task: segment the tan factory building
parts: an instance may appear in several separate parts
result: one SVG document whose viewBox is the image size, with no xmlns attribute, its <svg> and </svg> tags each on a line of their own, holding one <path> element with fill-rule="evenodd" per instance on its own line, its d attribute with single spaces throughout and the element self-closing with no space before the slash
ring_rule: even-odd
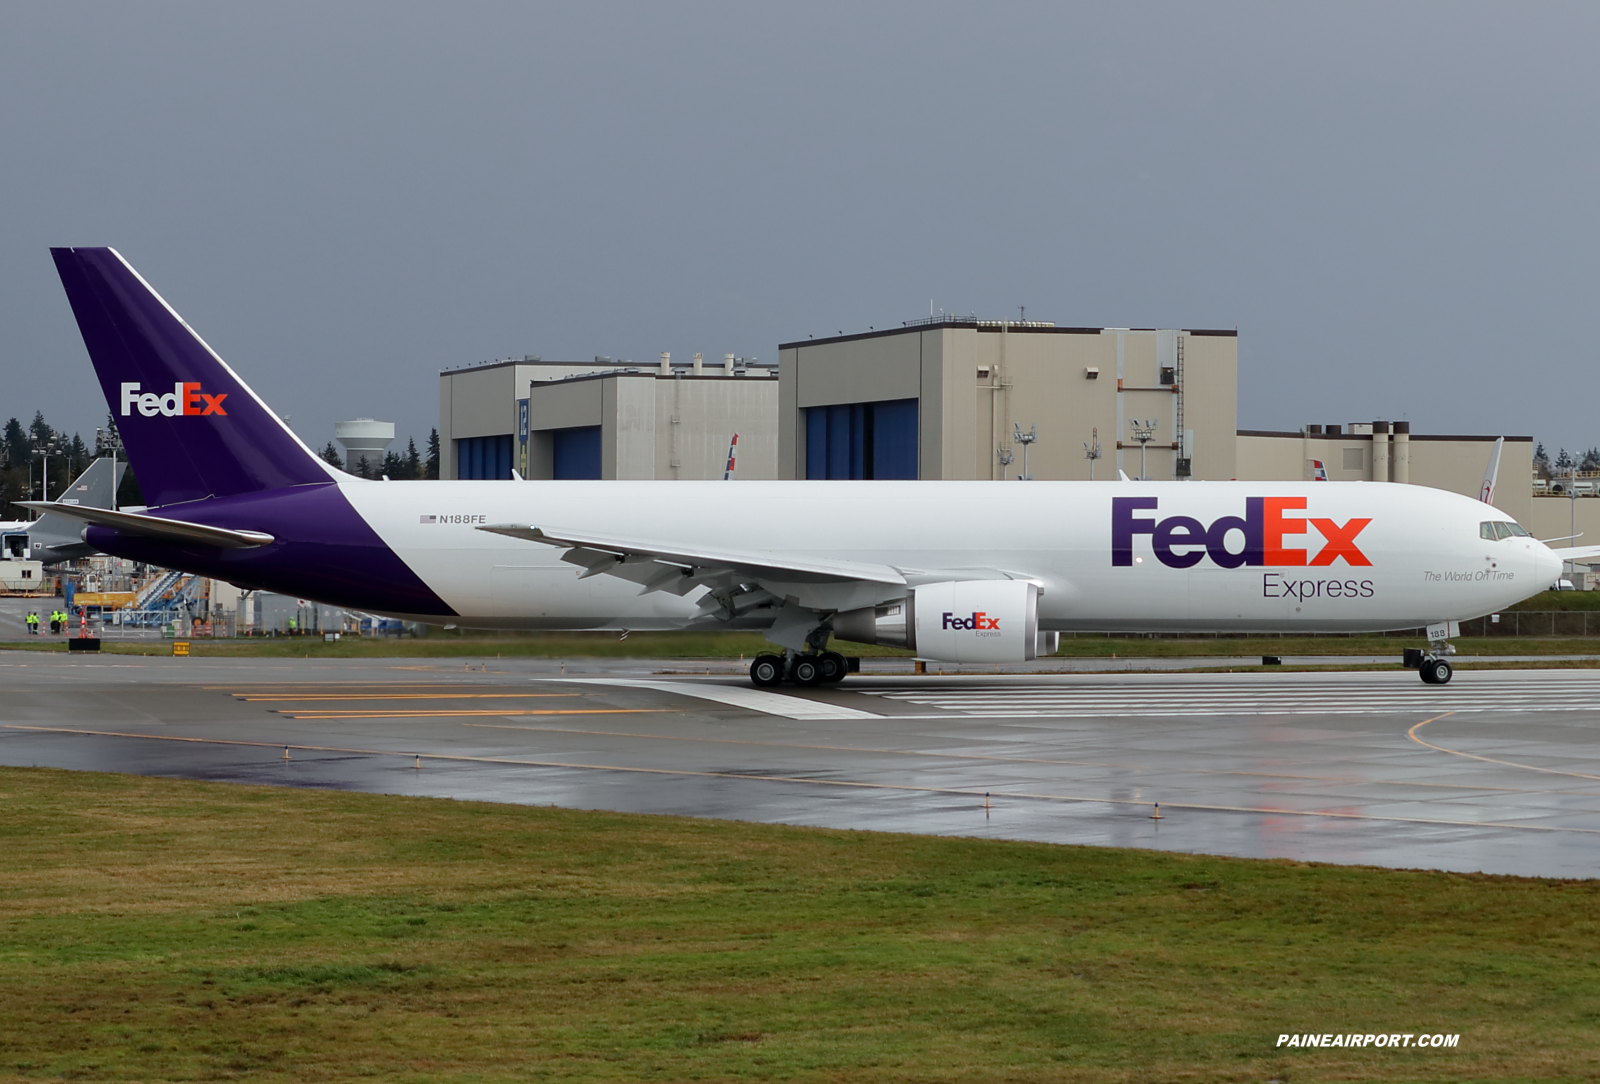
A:
<svg viewBox="0 0 1600 1084">
<path fill-rule="evenodd" d="M 1480 492 L 1497 435 L 1444 435 L 1413 432 L 1409 422 L 1376 422 L 1305 426 L 1299 431 L 1284 432 L 1241 430 L 1238 435 L 1238 478 L 1252 480 L 1274 480 L 1315 477 L 1320 465 L 1329 480 L 1382 480 L 1426 486 L 1474 496 Z M 1535 441 L 1529 436 L 1505 435 L 1492 503 L 1542 539 L 1563 539 L 1577 533 L 1579 541 L 1555 543 L 1579 545 L 1600 538 L 1600 497 L 1552 495 L 1535 486 L 1532 459 Z"/>
<path fill-rule="evenodd" d="M 656 366 L 637 366 L 625 361 L 555 362 L 530 357 L 444 371 L 440 375 L 441 478 L 506 479 L 515 472 L 528 479 L 723 479 L 734 434 L 738 434 L 735 480 L 775 478 L 778 383 L 771 364 L 724 355 L 720 363 L 707 364 L 699 357 L 675 364 L 667 353 Z"/>
<path fill-rule="evenodd" d="M 937 319 L 886 330 L 780 345 L 779 477 L 790 478 L 1003 479 L 1028 475 L 1037 479 L 1116 479 L 1119 470 L 1153 479 L 1233 477 L 1235 469 L 1236 331 L 1056 327 L 1051 323 Z M 1037 442 L 1018 442 L 1017 433 L 1031 435 L 1037 429 Z"/>
<path fill-rule="evenodd" d="M 1421 485 L 1471 495 L 1478 495 L 1497 435 L 1442 435 L 1411 432 L 1410 422 L 1375 422 L 1308 426 L 1289 432 L 1241 430 L 1238 435 L 1238 477 L 1247 480 L 1313 479 L 1321 469 L 1329 481 L 1389 481 Z M 1506 434 L 1500 459 L 1494 503 L 1521 523 L 1532 514 L 1532 437 Z"/>
</svg>

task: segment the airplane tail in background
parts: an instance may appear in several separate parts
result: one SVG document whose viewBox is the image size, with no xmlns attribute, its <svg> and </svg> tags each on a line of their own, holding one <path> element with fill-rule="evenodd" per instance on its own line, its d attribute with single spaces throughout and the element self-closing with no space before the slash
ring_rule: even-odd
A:
<svg viewBox="0 0 1600 1084">
<path fill-rule="evenodd" d="M 139 479 L 144 498 L 151 507 L 332 481 L 335 476 L 113 248 L 53 248 L 52 253 L 110 410 Z"/>
<path fill-rule="evenodd" d="M 49 564 L 90 555 L 96 550 L 82 541 L 83 522 L 48 510 L 41 517 L 30 524 L 28 530 L 30 551 L 35 558 Z M 127 469 L 127 461 L 99 458 L 91 462 L 88 468 L 59 495 L 56 504 L 99 509 L 114 509 L 116 489 Z"/>
<path fill-rule="evenodd" d="M 1503 436 L 1496 439 L 1490 455 L 1480 490 L 1480 499 L 1487 504 L 1493 504 L 1495 488 L 1497 483 L 1497 474 L 1505 438 Z"/>
<path fill-rule="evenodd" d="M 116 507 L 115 495 L 128 467 L 127 460 L 102 457 L 93 460 L 84 472 L 55 497 L 58 503 L 110 509 Z"/>
</svg>

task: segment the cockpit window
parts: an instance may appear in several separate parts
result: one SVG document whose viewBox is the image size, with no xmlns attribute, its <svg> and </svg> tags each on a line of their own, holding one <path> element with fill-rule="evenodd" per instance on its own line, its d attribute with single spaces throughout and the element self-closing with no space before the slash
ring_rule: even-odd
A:
<svg viewBox="0 0 1600 1084">
<path fill-rule="evenodd" d="M 1499 521 L 1480 522 L 1480 538 L 1487 540 L 1500 540 L 1515 537 L 1530 537 L 1529 532 L 1516 522 Z"/>
</svg>

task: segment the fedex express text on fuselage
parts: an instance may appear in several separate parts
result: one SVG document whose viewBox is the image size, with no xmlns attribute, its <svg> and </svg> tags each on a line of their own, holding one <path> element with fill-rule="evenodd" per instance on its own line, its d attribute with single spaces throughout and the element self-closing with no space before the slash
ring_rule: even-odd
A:
<svg viewBox="0 0 1600 1084">
<path fill-rule="evenodd" d="M 1307 508 L 1307 497 L 1245 497 L 1245 516 L 1227 515 L 1206 524 L 1190 516 L 1174 515 L 1159 519 L 1139 519 L 1135 513 L 1159 508 L 1158 496 L 1112 498 L 1112 566 L 1134 565 L 1133 540 L 1136 535 L 1150 535 L 1154 556 L 1165 566 L 1182 569 L 1191 568 L 1207 558 L 1221 568 L 1330 566 L 1339 559 L 1351 566 L 1370 567 L 1373 563 L 1357 545 L 1357 536 L 1373 522 L 1371 518 L 1352 518 L 1343 523 L 1321 517 L 1295 518 L 1284 513 Z M 1312 527 L 1323 537 L 1322 547 L 1308 559 L 1308 549 L 1286 545 L 1287 536 L 1306 535 Z M 1233 534 L 1239 536 L 1243 548 L 1234 551 L 1227 546 Z"/>
</svg>

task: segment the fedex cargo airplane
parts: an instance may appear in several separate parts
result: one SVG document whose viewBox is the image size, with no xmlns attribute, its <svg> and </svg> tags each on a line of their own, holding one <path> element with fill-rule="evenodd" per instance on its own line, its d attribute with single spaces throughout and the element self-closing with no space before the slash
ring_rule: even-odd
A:
<svg viewBox="0 0 1600 1084">
<path fill-rule="evenodd" d="M 346 474 L 317 457 L 114 249 L 59 247 L 53 257 L 148 505 L 138 512 L 48 506 L 85 523 L 83 541 L 111 554 L 400 619 L 488 629 L 553 630 L 753 629 L 783 650 L 756 657 L 750 675 L 757 686 L 840 680 L 850 667 L 829 640 L 905 646 L 922 658 L 952 663 L 1023 662 L 1052 651 L 1060 631 L 1355 632 L 1427 627 L 1429 645 L 1406 653 L 1429 684 L 1451 679 L 1448 641 L 1458 621 L 1500 610 L 1552 584 L 1562 558 L 1489 504 L 1439 490 L 1388 483 L 824 481 L 369 481 Z"/>
</svg>

